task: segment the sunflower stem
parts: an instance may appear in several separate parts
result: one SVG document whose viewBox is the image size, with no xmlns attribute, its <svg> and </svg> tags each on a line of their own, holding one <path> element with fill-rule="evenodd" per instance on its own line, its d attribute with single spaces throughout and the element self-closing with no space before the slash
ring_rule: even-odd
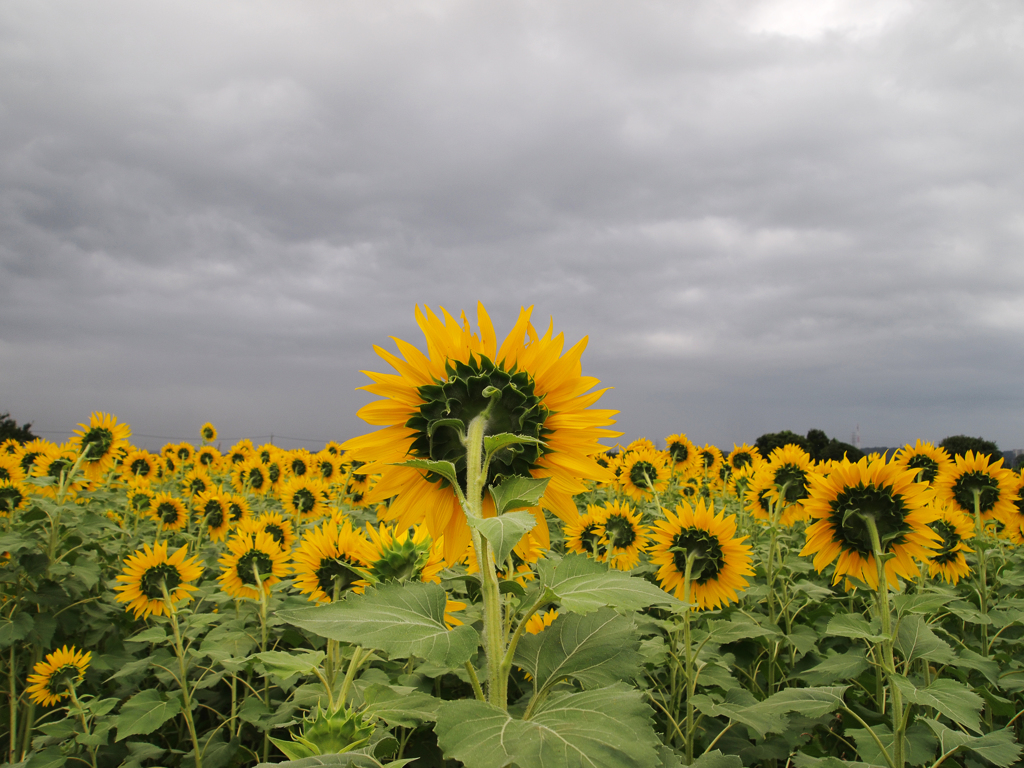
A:
<svg viewBox="0 0 1024 768">
<path fill-rule="evenodd" d="M 901 692 L 898 686 L 893 684 L 896 673 L 893 645 L 891 611 L 888 593 L 888 584 L 884 563 L 886 557 L 881 542 L 876 521 L 873 515 L 862 513 L 862 517 L 871 539 L 877 574 L 877 602 L 883 637 L 880 646 L 880 658 L 885 675 L 889 682 L 889 692 L 892 698 L 891 716 L 893 739 L 892 765 L 896 768 L 903 768 L 905 763 L 904 750 L 904 740 L 907 722 L 905 718 Z"/>
<path fill-rule="evenodd" d="M 695 694 L 696 683 L 693 673 L 693 658 L 691 634 L 690 616 L 693 609 L 693 601 L 691 593 L 691 583 L 692 569 L 700 553 L 691 550 L 687 555 L 683 583 L 683 593 L 686 601 L 683 617 L 684 645 L 684 681 L 686 700 L 686 721 L 684 733 L 686 761 L 687 765 L 692 764 L 694 753 L 694 711 L 693 698 Z"/>
<path fill-rule="evenodd" d="M 975 535 L 978 542 L 977 550 L 978 558 L 978 580 L 979 608 L 983 617 L 987 617 L 988 597 L 987 572 L 987 548 L 982 540 L 985 531 L 980 509 L 980 501 L 981 489 L 973 488 Z M 989 652 L 988 629 L 987 623 L 983 620 L 981 624 L 982 638 L 982 647 L 986 656 Z"/>
<path fill-rule="evenodd" d="M 340 694 L 338 698 L 338 707 L 347 706 L 347 697 L 355 677 L 355 673 L 359 669 L 361 662 L 365 657 L 362 656 L 362 646 L 354 646 L 352 656 L 342 686 Z"/>
<path fill-rule="evenodd" d="M 9 679 L 9 753 L 8 763 L 16 763 L 17 739 L 17 712 L 18 706 L 16 664 L 16 643 L 12 643 L 10 649 L 10 662 L 8 671 Z"/>
<path fill-rule="evenodd" d="M 90 731 L 84 709 L 76 696 L 74 684 L 69 681 L 68 690 L 72 703 L 77 711 L 82 725 L 84 735 L 89 737 Z M 95 745 L 89 745 L 88 748 L 93 768 L 97 768 L 96 749 Z"/>
<path fill-rule="evenodd" d="M 180 629 L 177 618 L 176 608 L 167 589 L 165 581 L 161 581 L 161 586 L 171 625 L 174 639 L 174 648 L 178 661 L 180 677 L 178 681 L 183 695 L 183 706 L 182 710 L 193 745 L 196 768 L 202 768 L 202 755 L 192 714 L 192 703 L 187 678 L 187 667 Z"/>
</svg>

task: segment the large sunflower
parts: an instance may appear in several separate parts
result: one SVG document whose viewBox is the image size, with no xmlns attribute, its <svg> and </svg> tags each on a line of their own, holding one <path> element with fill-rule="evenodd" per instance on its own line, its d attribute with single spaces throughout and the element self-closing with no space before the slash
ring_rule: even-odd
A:
<svg viewBox="0 0 1024 768">
<path fill-rule="evenodd" d="M 261 595 L 257 585 L 261 582 L 263 591 L 269 591 L 270 587 L 279 582 L 288 572 L 288 553 L 280 547 L 270 533 L 261 530 L 256 532 L 240 532 L 230 538 L 227 545 L 228 552 L 220 558 L 221 574 L 218 579 L 222 589 L 232 597 L 259 600 Z"/>
<path fill-rule="evenodd" d="M 168 556 L 168 546 L 166 542 L 155 544 L 152 548 L 147 544 L 125 559 L 123 571 L 115 579 L 122 583 L 115 588 L 117 602 L 128 603 L 125 609 L 134 611 L 135 618 L 147 618 L 151 615 L 169 615 L 170 609 L 164 597 L 165 587 L 172 604 L 187 598 L 191 599 L 190 593 L 196 589 L 192 582 L 199 578 L 203 569 L 194 557 L 187 557 L 187 544 Z"/>
<path fill-rule="evenodd" d="M 755 447 L 745 443 L 740 446 L 734 444 L 734 448 L 728 455 L 726 462 L 734 473 L 745 468 L 753 467 L 761 458 L 759 450 Z"/>
<path fill-rule="evenodd" d="M 690 474 L 697 465 L 698 457 L 696 447 L 685 434 L 680 433 L 666 437 L 666 448 L 676 472 L 683 475 Z"/>
<path fill-rule="evenodd" d="M 471 538 L 456 495 L 446 480 L 431 472 L 398 465 L 411 459 L 448 460 L 455 464 L 459 483 L 465 486 L 466 456 L 460 437 L 471 420 L 493 402 L 485 434 L 515 433 L 540 439 L 543 444 L 508 447 L 493 458 L 486 482 L 490 485 L 511 474 L 550 478 L 541 505 L 563 520 L 572 520 L 578 514 L 572 496 L 585 491 L 584 479 L 607 479 L 608 474 L 593 458 L 604 449 L 597 440 L 618 434 L 602 428 L 611 424 L 614 411 L 590 409 L 605 390 L 590 391 L 599 381 L 581 374 L 580 357 L 587 343 L 585 338 L 563 354 L 564 338 L 549 331 L 539 337 L 530 320 L 530 310 L 523 308 L 512 331 L 499 347 L 490 319 L 481 303 L 477 309 L 479 333 L 473 333 L 463 313 L 459 322 L 442 308 L 442 317 L 416 309 L 416 319 L 427 340 L 426 354 L 405 341 L 395 340 L 402 358 L 376 347 L 376 352 L 394 368 L 397 374 L 366 373 L 375 382 L 363 388 L 384 398 L 360 409 L 360 418 L 383 429 L 348 441 L 341 447 L 367 463 L 363 472 L 382 474 L 378 484 L 366 494 L 368 504 L 393 499 L 383 516 L 405 528 L 424 521 L 433 539 L 444 537 L 445 558 L 452 563 L 462 556 Z M 490 387 L 502 392 L 491 400 L 482 394 Z M 539 508 L 533 509 L 539 523 L 545 522 Z"/>
<path fill-rule="evenodd" d="M 630 570 L 638 564 L 642 552 L 646 551 L 649 535 L 649 527 L 642 524 L 639 511 L 634 509 L 627 503 L 613 501 L 606 504 L 600 513 L 602 538 L 601 542 L 604 553 L 604 560 L 613 568 L 620 570 Z"/>
<path fill-rule="evenodd" d="M 689 602 L 694 609 L 716 608 L 738 600 L 738 593 L 748 585 L 746 577 L 754 574 L 751 565 L 751 546 L 744 543 L 747 537 L 736 537 L 736 515 L 715 514 L 713 503 L 706 507 L 703 499 L 698 499 L 694 505 L 684 502 L 676 507 L 675 514 L 666 509 L 662 510 L 666 519 L 653 524 L 652 543 L 648 550 L 652 564 L 659 566 L 657 578 L 663 589 L 681 600 Z M 695 559 L 691 570 L 690 595 L 685 594 L 685 575 L 687 559 L 692 554 Z"/>
<path fill-rule="evenodd" d="M 806 544 L 799 554 L 813 556 L 813 565 L 819 573 L 836 560 L 832 583 L 836 584 L 844 576 L 856 578 L 874 589 L 878 589 L 878 576 L 871 535 L 865 519 L 868 515 L 875 521 L 882 551 L 893 556 L 886 559 L 884 568 L 889 585 L 897 589 L 897 577 L 912 579 L 920 574 L 915 561 L 926 562 L 934 553 L 940 538 L 929 526 L 939 515 L 933 504 L 933 492 L 928 483 L 916 482 L 917 470 L 888 464 L 882 459 L 870 460 L 866 457 L 855 463 L 844 460 L 836 464 L 828 476 L 813 475 L 809 478 L 811 491 L 803 506 L 813 523 L 806 529 Z"/>
<path fill-rule="evenodd" d="M 934 446 L 930 443 L 917 440 L 914 446 L 906 445 L 895 453 L 891 461 L 895 465 L 918 470 L 918 480 L 926 482 L 934 482 L 937 476 L 953 469 L 954 464 L 947 451 L 941 447 Z"/>
<path fill-rule="evenodd" d="M 1015 491 L 1015 473 L 1003 467 L 1002 458 L 991 464 L 989 454 L 969 452 L 955 456 L 953 468 L 938 475 L 933 483 L 939 500 L 952 505 L 973 518 L 975 511 L 975 498 L 977 498 L 978 511 L 982 520 L 996 519 L 1004 522 L 1012 517 L 1015 511 L 1014 502 L 1018 497 Z"/>
<path fill-rule="evenodd" d="M 928 559 L 929 574 L 932 578 L 940 577 L 949 584 L 956 584 L 960 579 L 969 575 L 971 570 L 966 561 L 965 554 L 975 551 L 964 544 L 965 540 L 975 536 L 974 526 L 968 517 L 959 510 L 944 504 L 939 511 L 939 517 L 928 525 L 942 538 L 939 547 Z"/>
<path fill-rule="evenodd" d="M 622 470 L 618 478 L 619 484 L 623 492 L 636 501 L 642 501 L 655 493 L 662 493 L 667 489 L 671 474 L 668 465 L 668 454 L 651 448 L 642 447 L 625 453 L 621 464 Z"/>
<path fill-rule="evenodd" d="M 788 525 L 805 518 L 804 504 L 809 492 L 810 479 L 816 475 L 813 461 L 808 453 L 797 445 L 787 444 L 772 451 L 766 463 L 760 466 L 748 491 L 748 499 L 755 497 L 764 499 L 765 503 L 774 504 L 780 524 Z"/>
<path fill-rule="evenodd" d="M 90 417 L 89 425 L 79 424 L 80 429 L 75 431 L 71 442 L 84 457 L 81 468 L 86 477 L 94 481 L 98 480 L 115 465 L 118 447 L 129 447 L 128 438 L 132 434 L 129 425 L 117 422 L 117 418 L 110 414 L 95 412 Z"/>
<path fill-rule="evenodd" d="M 91 659 L 91 651 L 77 651 L 73 645 L 69 648 L 66 644 L 60 649 L 48 654 L 45 659 L 34 665 L 33 674 L 27 677 L 28 686 L 26 690 L 31 701 L 49 707 L 70 696 L 69 689 L 82 680 Z"/>
<path fill-rule="evenodd" d="M 364 588 L 368 583 L 363 577 L 363 572 L 369 569 L 374 552 L 360 531 L 354 529 L 346 519 L 342 525 L 330 520 L 306 533 L 293 556 L 294 585 L 302 593 L 307 595 L 309 600 L 324 603 L 351 590 Z"/>
<path fill-rule="evenodd" d="M 212 541 L 221 541 L 226 538 L 231 524 L 231 513 L 229 507 L 230 496 L 216 489 L 199 493 L 193 501 L 193 507 L 200 519 L 200 524 L 207 525 L 207 532 Z"/>
<path fill-rule="evenodd" d="M 310 473 L 306 476 L 291 476 L 285 481 L 280 490 L 280 499 L 284 510 L 298 519 L 306 520 L 320 517 L 326 515 L 329 509 L 330 498 L 327 483 Z"/>
<path fill-rule="evenodd" d="M 189 513 L 183 502 L 178 498 L 170 494 L 161 492 L 156 494 L 151 501 L 148 511 L 149 515 L 157 521 L 163 531 L 177 531 L 185 528 L 189 520 Z"/>
</svg>

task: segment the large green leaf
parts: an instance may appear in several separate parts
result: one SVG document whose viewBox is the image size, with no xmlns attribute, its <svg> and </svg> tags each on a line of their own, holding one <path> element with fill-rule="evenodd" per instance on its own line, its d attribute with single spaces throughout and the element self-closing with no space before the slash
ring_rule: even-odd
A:
<svg viewBox="0 0 1024 768">
<path fill-rule="evenodd" d="M 577 679 L 584 687 L 599 687 L 631 679 L 638 673 L 642 658 L 638 651 L 640 641 L 633 623 L 609 608 L 585 615 L 573 614 L 561 616 L 549 627 L 539 634 L 524 636 L 516 648 L 515 663 L 533 676 L 538 690 L 550 681 L 569 678 Z"/>
<path fill-rule="evenodd" d="M 803 672 L 796 672 L 792 676 L 806 681 L 812 684 L 830 683 L 839 680 L 851 680 L 857 678 L 871 666 L 863 652 L 850 651 L 846 653 L 835 655 L 827 658 L 814 667 Z"/>
<path fill-rule="evenodd" d="M 711 642 L 721 645 L 741 640 L 779 634 L 775 628 L 763 626 L 742 615 L 734 615 L 728 620 L 709 620 L 708 627 Z"/>
<path fill-rule="evenodd" d="M 925 688 L 918 688 L 907 678 L 900 676 L 891 676 L 891 683 L 898 688 L 907 701 L 914 704 L 931 707 L 955 722 L 976 732 L 981 733 L 980 713 L 984 705 L 984 700 L 970 689 L 959 682 L 948 679 L 937 679 Z"/>
<path fill-rule="evenodd" d="M 675 598 L 641 578 L 616 570 L 610 570 L 607 566 L 580 555 L 570 554 L 552 567 L 551 561 L 542 560 L 540 566 L 543 583 L 566 611 L 578 613 L 586 613 L 606 606 L 630 610 L 637 610 L 653 605 L 671 605 L 678 602 Z"/>
<path fill-rule="evenodd" d="M 368 589 L 364 595 L 353 595 L 342 601 L 325 605 L 279 612 L 278 616 L 286 622 L 328 638 L 366 647 L 377 648 L 394 657 L 416 656 L 452 668 L 461 667 L 472 655 L 479 645 L 479 635 L 471 626 L 465 625 L 449 630 L 444 623 L 446 595 L 441 585 L 420 583 L 406 584 L 389 583 L 375 589 Z"/>
<path fill-rule="evenodd" d="M 885 638 L 881 633 L 879 622 L 875 619 L 870 623 L 858 614 L 839 614 L 830 619 L 826 629 L 826 635 L 840 636 L 867 640 L 873 642 L 879 642 Z"/>
<path fill-rule="evenodd" d="M 511 433 L 500 433 L 497 434 L 485 436 L 483 441 L 485 453 L 490 454 L 501 449 L 516 445 L 543 445 L 543 442 L 537 438 L 526 435 L 519 435 Z"/>
<path fill-rule="evenodd" d="M 280 683 L 298 674 L 309 675 L 320 666 L 326 656 L 323 651 L 295 651 L 291 652 L 279 651 L 267 651 L 262 653 L 254 654 L 253 658 L 257 659 L 262 663 L 266 673 Z"/>
<path fill-rule="evenodd" d="M 795 688 L 785 689 L 759 702 L 746 689 L 733 689 L 728 691 L 724 699 L 716 699 L 704 694 L 694 696 L 693 701 L 699 711 L 713 717 L 727 717 L 756 731 L 762 738 L 771 733 L 783 733 L 788 725 L 787 713 L 798 713 L 807 717 L 819 717 L 843 706 L 843 696 L 848 686 L 834 687 Z"/>
<path fill-rule="evenodd" d="M 894 646 L 908 662 L 920 659 L 946 664 L 952 663 L 956 660 L 956 656 L 949 645 L 936 636 L 922 616 L 918 615 L 906 615 L 899 621 L 894 642 Z"/>
<path fill-rule="evenodd" d="M 131 735 L 146 735 L 156 730 L 168 720 L 181 712 L 182 702 L 180 694 L 168 695 L 155 689 L 146 689 L 135 695 L 122 706 L 115 720 L 118 735 L 116 741 L 120 741 Z"/>
<path fill-rule="evenodd" d="M 503 564 L 511 551 L 527 532 L 536 526 L 537 522 L 532 513 L 524 511 L 507 513 L 491 518 L 487 518 L 476 521 L 469 520 L 470 526 L 477 529 L 487 541 L 494 553 L 494 557 L 499 566 Z"/>
<path fill-rule="evenodd" d="M 1007 768 L 1016 763 L 1021 753 L 1021 747 L 1015 740 L 1012 732 L 1004 729 L 991 732 L 979 737 L 971 736 L 960 731 L 952 730 L 933 719 L 921 718 L 933 731 L 938 738 L 940 753 L 945 754 L 962 748 L 973 752 L 1001 768 Z"/>
<path fill-rule="evenodd" d="M 690 766 L 690 768 L 743 768 L 743 760 L 737 755 L 727 755 L 718 750 L 705 753 L 696 759 Z"/>
<path fill-rule="evenodd" d="M 447 757 L 460 760 L 468 768 L 502 768 L 513 762 L 533 768 L 650 768 L 660 764 L 658 753 L 660 742 L 650 723 L 651 711 L 643 702 L 638 692 L 620 685 L 586 692 L 553 694 L 528 721 L 516 720 L 501 710 L 484 702 L 466 700 L 447 703 L 442 707 L 435 729 L 439 744 Z"/>
<path fill-rule="evenodd" d="M 8 618 L 0 618 L 0 648 L 5 648 L 17 641 L 24 639 L 33 628 L 33 620 L 31 614 L 25 612 L 21 612 L 16 615 L 13 620 Z"/>
<path fill-rule="evenodd" d="M 411 688 L 403 687 L 397 689 L 389 685 L 375 684 L 366 688 L 363 694 L 365 703 L 362 714 L 377 716 L 389 725 L 413 728 L 424 722 L 433 721 L 442 702 L 434 697 Z"/>
</svg>

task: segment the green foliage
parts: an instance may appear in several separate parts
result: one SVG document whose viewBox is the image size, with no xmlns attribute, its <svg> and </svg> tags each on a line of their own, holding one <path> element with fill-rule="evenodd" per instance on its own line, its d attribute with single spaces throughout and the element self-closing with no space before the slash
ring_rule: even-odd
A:
<svg viewBox="0 0 1024 768">
<path fill-rule="evenodd" d="M 775 433 L 766 433 L 760 436 L 755 440 L 754 447 L 756 447 L 763 457 L 767 459 L 772 451 L 786 445 L 796 445 L 810 453 L 811 447 L 807 438 L 797 434 L 789 430 L 785 430 Z"/>
<path fill-rule="evenodd" d="M 980 437 L 974 437 L 963 435 L 947 436 L 939 443 L 939 447 L 943 448 L 952 456 L 963 456 L 969 451 L 990 456 L 990 461 L 994 462 L 1004 458 L 996 443 Z"/>
<path fill-rule="evenodd" d="M 9 412 L 5 412 L 0 415 L 0 443 L 10 439 L 22 444 L 38 438 L 31 431 L 31 423 L 27 423 L 20 425 L 11 417 Z"/>
</svg>

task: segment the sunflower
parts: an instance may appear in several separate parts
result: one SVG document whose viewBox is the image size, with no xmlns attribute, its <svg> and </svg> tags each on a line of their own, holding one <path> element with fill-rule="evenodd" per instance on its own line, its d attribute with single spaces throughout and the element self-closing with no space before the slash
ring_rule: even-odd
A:
<svg viewBox="0 0 1024 768">
<path fill-rule="evenodd" d="M 374 552 L 371 546 L 359 531 L 353 528 L 350 521 L 346 520 L 342 525 L 329 521 L 307 532 L 293 556 L 292 569 L 295 575 L 294 585 L 303 594 L 307 595 L 309 600 L 322 603 L 329 602 L 350 590 L 361 590 L 370 583 L 363 577 L 371 564 Z"/>
<path fill-rule="evenodd" d="M 245 496 L 237 494 L 229 494 L 227 503 L 230 523 L 235 524 L 241 524 L 252 517 L 251 509 Z"/>
<path fill-rule="evenodd" d="M 20 466 L 22 470 L 26 475 L 32 472 L 35 463 L 39 457 L 43 455 L 48 448 L 52 447 L 52 443 L 38 438 L 20 445 L 18 451 L 14 454 L 17 458 Z"/>
<path fill-rule="evenodd" d="M 200 429 L 200 436 L 204 443 L 211 443 L 217 439 L 217 429 L 209 422 L 205 422 Z"/>
<path fill-rule="evenodd" d="M 134 611 L 135 618 L 147 618 L 151 615 L 169 615 L 174 603 L 186 599 L 191 600 L 191 593 L 197 588 L 191 583 L 201 576 L 203 569 L 195 557 L 187 557 L 187 545 L 180 548 L 168 557 L 168 543 L 156 543 L 152 548 L 147 544 L 125 559 L 123 571 L 115 579 L 122 583 L 115 588 L 117 602 L 128 603 L 126 610 Z M 164 589 L 171 600 L 169 606 L 164 596 Z"/>
<path fill-rule="evenodd" d="M 0 442 L 0 455 L 12 456 L 18 453 L 20 450 L 22 443 L 12 438 L 9 438 Z"/>
<path fill-rule="evenodd" d="M 345 453 L 340 444 L 334 441 L 330 441 L 325 444 L 324 451 L 335 457 L 340 458 Z"/>
<path fill-rule="evenodd" d="M 182 501 L 176 497 L 164 492 L 156 494 L 152 500 L 148 511 L 151 517 L 159 523 L 162 531 L 176 531 L 184 529 L 189 519 L 189 515 L 187 509 Z"/>
<path fill-rule="evenodd" d="M 235 444 L 228 452 L 227 457 L 230 464 L 238 464 L 244 461 L 253 454 L 255 450 L 250 440 L 245 439 Z"/>
<path fill-rule="evenodd" d="M 144 481 L 129 481 L 126 495 L 128 507 L 132 512 L 139 515 L 148 514 L 151 508 L 156 495 Z"/>
<path fill-rule="evenodd" d="M 305 449 L 298 449 L 290 452 L 284 459 L 284 464 L 288 473 L 293 476 L 299 477 L 303 477 L 314 470 L 316 464 L 315 459 L 312 453 Z"/>
<path fill-rule="evenodd" d="M 46 706 L 50 706 L 70 696 L 69 690 L 84 679 L 84 674 L 91 660 L 91 651 L 77 651 L 73 645 L 69 648 L 66 644 L 60 649 L 48 654 L 44 660 L 34 664 L 33 673 L 27 677 L 28 686 L 26 690 L 32 702 Z"/>
<path fill-rule="evenodd" d="M 808 497 L 810 479 L 817 474 L 814 468 L 813 461 L 808 453 L 797 445 L 788 444 L 772 450 L 768 460 L 751 485 L 751 492 L 764 493 L 767 500 L 775 506 L 776 513 L 780 515 L 779 524 L 787 525 L 805 518 L 804 500 Z"/>
<path fill-rule="evenodd" d="M 745 443 L 740 446 L 734 444 L 734 448 L 729 454 L 725 462 L 734 473 L 745 468 L 752 467 L 761 457 L 760 453 L 756 447 L 748 445 Z"/>
<path fill-rule="evenodd" d="M 690 474 L 696 466 L 697 458 L 697 451 L 695 446 L 684 433 L 666 436 L 666 449 L 677 473 L 685 475 Z"/>
<path fill-rule="evenodd" d="M 98 480 L 115 465 L 117 450 L 120 446 L 128 447 L 127 439 L 132 434 L 129 425 L 117 422 L 116 416 L 99 412 L 91 413 L 89 424 L 79 424 L 80 430 L 76 430 L 71 442 L 79 453 L 84 454 L 84 459 L 81 468 L 86 477 L 93 481 Z"/>
<path fill-rule="evenodd" d="M 299 476 L 294 476 L 285 481 L 280 490 L 280 500 L 285 511 L 299 519 L 310 519 L 320 517 L 327 513 L 330 498 L 327 485 L 321 480 L 311 474 L 305 477 Z"/>
<path fill-rule="evenodd" d="M 16 456 L 8 453 L 0 452 L 0 481 L 9 480 L 9 481 L 20 482 L 25 479 L 26 474 Z"/>
<path fill-rule="evenodd" d="M 231 513 L 229 507 L 230 496 L 222 493 L 215 489 L 200 492 L 193 500 L 193 507 L 207 527 L 207 531 L 212 541 L 221 541 L 225 539 L 231 524 Z"/>
<path fill-rule="evenodd" d="M 156 478 L 158 465 L 158 458 L 145 450 L 139 449 L 130 452 L 120 466 L 121 477 L 125 479 L 135 479 L 152 480 Z"/>
<path fill-rule="evenodd" d="M 932 504 L 934 493 L 927 483 L 916 482 L 917 470 L 887 464 L 883 459 L 870 460 L 866 457 L 855 463 L 844 460 L 838 463 L 827 477 L 816 475 L 810 476 L 811 492 L 804 506 L 813 523 L 806 529 L 806 543 L 799 555 L 813 557 L 813 565 L 819 573 L 836 560 L 832 583 L 836 584 L 844 576 L 856 578 L 874 589 L 878 589 L 878 574 L 867 516 L 874 520 L 882 552 L 893 555 L 886 560 L 884 567 L 888 584 L 894 588 L 898 587 L 897 576 L 912 580 L 920 573 L 915 561 L 928 562 L 940 538 L 928 525 L 938 518 L 938 512 Z"/>
<path fill-rule="evenodd" d="M 620 570 L 630 570 L 638 564 L 641 552 L 646 551 L 649 535 L 649 528 L 641 523 L 640 513 L 625 503 L 614 501 L 606 504 L 600 513 L 601 525 L 601 543 L 604 555 L 601 559 L 613 568 Z"/>
<path fill-rule="evenodd" d="M 28 506 L 29 500 L 29 487 L 19 482 L 8 480 L 0 480 L 0 517 L 8 517 L 14 512 Z"/>
<path fill-rule="evenodd" d="M 46 486 L 36 486 L 35 491 L 43 495 L 55 498 L 62 480 L 66 481 L 77 457 L 75 451 L 52 444 L 39 454 L 32 466 L 31 476 L 49 480 L 51 484 Z M 65 491 L 73 494 L 89 485 L 89 481 L 83 475 L 76 475 L 66 487 Z"/>
<path fill-rule="evenodd" d="M 954 459 L 954 467 L 949 471 L 940 473 L 933 482 L 939 500 L 952 505 L 971 517 L 975 515 L 975 504 L 982 520 L 998 519 L 1004 522 L 1012 517 L 1015 511 L 1014 502 L 1018 497 L 1015 491 L 1015 473 L 1003 467 L 1002 458 L 991 464 L 989 454 L 969 452 L 964 455 L 957 455 Z"/>
<path fill-rule="evenodd" d="M 173 446 L 172 454 L 178 461 L 182 465 L 192 462 L 195 454 L 195 449 L 189 442 L 182 442 Z"/>
<path fill-rule="evenodd" d="M 242 530 L 251 534 L 266 532 L 282 551 L 289 552 L 297 541 L 297 537 L 294 530 L 294 524 L 280 513 L 274 512 L 266 512 L 254 519 L 250 519 L 242 523 Z"/>
<path fill-rule="evenodd" d="M 445 566 L 442 541 L 432 541 L 424 524 L 397 532 L 395 526 L 380 525 L 378 530 L 367 524 L 371 552 L 369 572 L 377 582 L 418 580 L 424 582 L 439 582 L 438 574 Z"/>
<path fill-rule="evenodd" d="M 965 553 L 971 553 L 975 551 L 964 544 L 965 540 L 975 536 L 975 531 L 970 519 L 961 511 L 948 505 L 944 505 L 939 508 L 939 517 L 928 525 L 941 539 L 938 549 L 927 559 L 929 574 L 932 578 L 940 577 L 949 584 L 956 584 L 960 579 L 969 575 L 971 570 L 966 561 Z"/>
<path fill-rule="evenodd" d="M 223 590 L 233 598 L 260 600 L 261 590 L 257 588 L 259 582 L 262 586 L 262 590 L 266 592 L 288 574 L 288 555 L 268 532 L 260 530 L 255 532 L 241 531 L 230 538 L 227 545 L 228 551 L 218 560 L 222 570 L 218 580 Z"/>
<path fill-rule="evenodd" d="M 204 492 L 215 490 L 215 485 L 206 468 L 198 465 L 192 467 L 179 481 L 183 492 L 191 497 L 195 497 Z"/>
<path fill-rule="evenodd" d="M 663 493 L 668 485 L 671 475 L 667 465 L 667 454 L 653 449 L 641 448 L 639 450 L 626 452 L 622 460 L 622 471 L 618 478 L 620 487 L 627 495 L 638 502 L 650 497 L 652 493 Z"/>
<path fill-rule="evenodd" d="M 648 549 L 652 564 L 659 566 L 657 577 L 662 589 L 689 603 L 693 609 L 717 608 L 738 600 L 738 595 L 748 584 L 746 577 L 754 574 L 751 565 L 751 546 L 744 543 L 747 537 L 736 537 L 736 515 L 715 514 L 713 503 L 706 507 L 703 499 L 698 499 L 694 505 L 684 502 L 675 508 L 675 514 L 666 509 L 662 510 L 666 519 L 653 523 L 652 544 Z M 690 595 L 685 595 L 685 576 L 687 561 L 692 557 Z"/>
<path fill-rule="evenodd" d="M 1006 538 L 1019 545 L 1024 544 L 1024 476 L 1014 473 L 1012 487 L 1016 497 L 1013 503 L 1014 510 L 1004 518 L 1005 527 L 1002 533 Z"/>
<path fill-rule="evenodd" d="M 499 347 L 486 310 L 478 304 L 479 335 L 473 333 L 463 313 L 459 322 L 443 309 L 442 317 L 416 309 L 416 319 L 427 340 L 426 354 L 404 341 L 395 340 L 402 358 L 375 348 L 398 374 L 367 373 L 374 383 L 363 388 L 385 398 L 361 408 L 359 416 L 383 429 L 345 442 L 342 447 L 367 464 L 363 469 L 368 473 L 381 472 L 381 479 L 368 495 L 369 504 L 393 499 L 385 515 L 403 528 L 425 521 L 432 538 L 444 538 L 446 560 L 453 562 L 463 555 L 471 536 L 456 495 L 447 480 L 431 472 L 398 465 L 410 459 L 447 460 L 454 462 L 459 483 L 465 487 L 466 455 L 460 440 L 470 421 L 487 407 L 491 408 L 486 434 L 511 432 L 540 439 L 542 443 L 505 449 L 493 457 L 485 483 L 490 486 L 506 475 L 524 475 L 550 479 L 540 504 L 566 522 L 578 514 L 572 496 L 586 491 L 585 480 L 609 477 L 592 457 L 603 450 L 597 440 L 617 434 L 601 428 L 612 423 L 613 411 L 589 409 L 605 390 L 589 391 L 598 381 L 581 375 L 579 359 L 586 345 L 585 338 L 562 355 L 563 337 L 549 331 L 539 337 L 530 321 L 530 310 L 523 309 L 511 333 Z M 483 391 L 495 389 L 502 395 L 484 398 Z M 541 523 L 544 516 L 535 508 L 534 514 Z"/>
<path fill-rule="evenodd" d="M 209 445 L 205 445 L 196 451 L 195 458 L 195 464 L 204 468 L 208 471 L 214 470 L 220 466 L 223 457 L 219 450 L 213 446 Z"/>
<path fill-rule="evenodd" d="M 326 483 L 333 483 L 341 480 L 341 474 L 339 471 L 339 459 L 325 450 L 314 455 L 314 461 L 312 471 L 314 476 L 320 478 Z"/>
<path fill-rule="evenodd" d="M 257 455 L 252 455 L 233 465 L 231 476 L 231 483 L 235 490 L 240 493 L 250 492 L 256 494 L 266 494 L 271 488 L 272 482 L 266 467 Z"/>
<path fill-rule="evenodd" d="M 713 445 L 707 444 L 697 449 L 697 471 L 702 474 L 707 478 L 711 479 L 719 477 L 724 460 L 721 450 Z"/>
<path fill-rule="evenodd" d="M 566 550 L 598 559 L 603 555 L 602 544 L 602 521 L 600 508 L 589 504 L 586 513 L 577 516 L 575 520 L 565 526 L 563 533 Z"/>
<path fill-rule="evenodd" d="M 944 448 L 934 446 L 930 443 L 917 440 L 913 448 L 908 444 L 895 453 L 890 463 L 910 469 L 915 469 L 919 471 L 918 480 L 925 482 L 934 482 L 937 476 L 953 469 L 954 464 L 948 453 Z"/>
</svg>

